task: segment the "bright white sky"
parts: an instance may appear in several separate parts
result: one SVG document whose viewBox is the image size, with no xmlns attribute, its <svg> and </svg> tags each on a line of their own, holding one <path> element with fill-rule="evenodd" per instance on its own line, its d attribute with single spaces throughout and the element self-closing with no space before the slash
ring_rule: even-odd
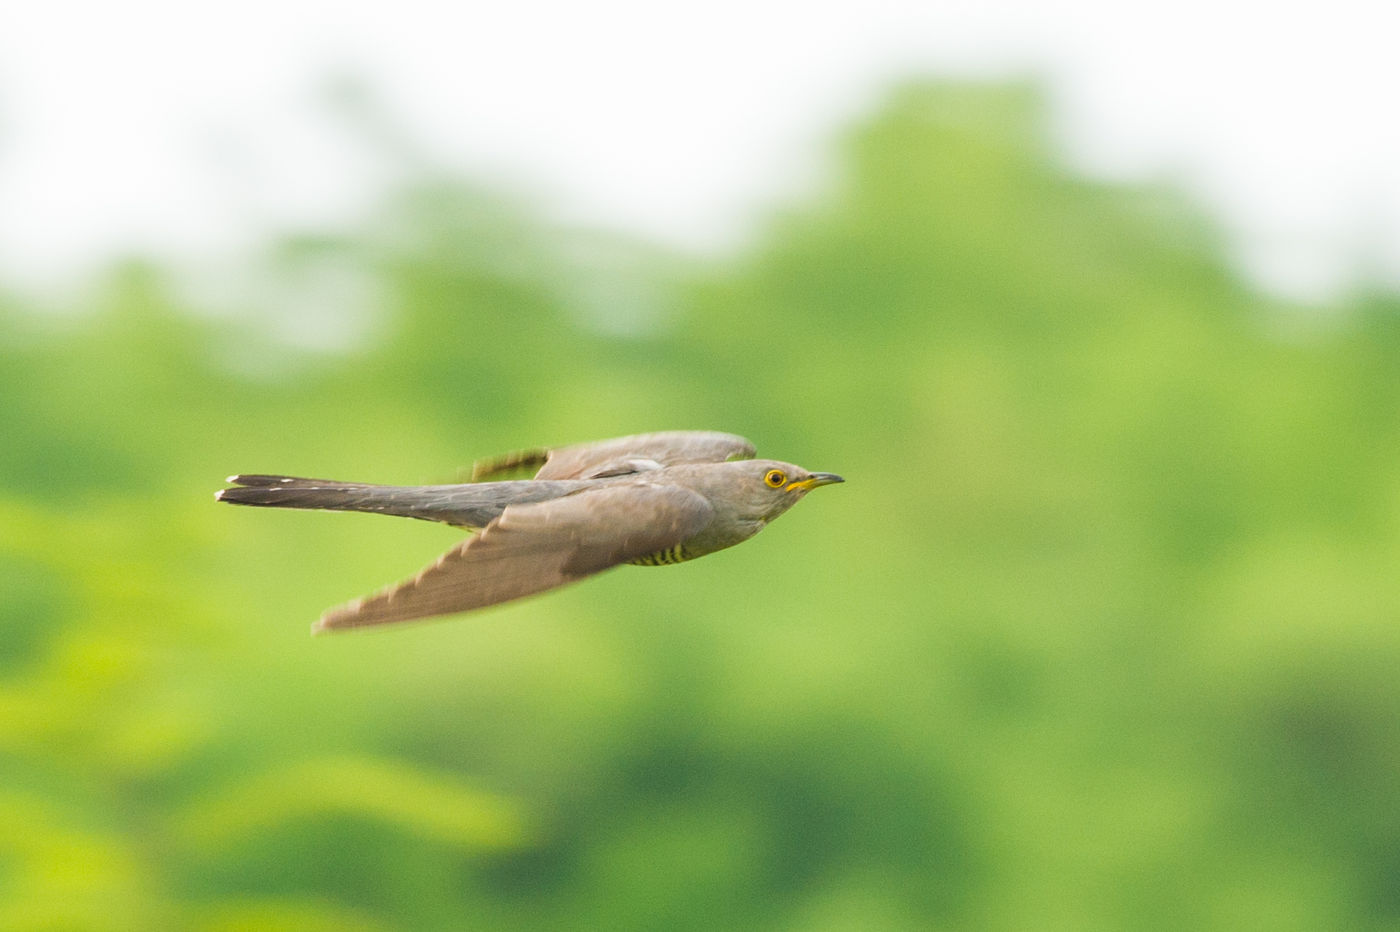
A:
<svg viewBox="0 0 1400 932">
<path fill-rule="evenodd" d="M 532 191 L 562 220 L 641 233 L 690 249 L 731 243 L 764 203 L 805 173 L 827 132 L 872 105 L 899 75 L 1042 76 L 1048 81 L 1058 138 L 1080 167 L 1099 177 L 1176 179 L 1206 201 L 1231 231 L 1242 265 L 1273 290 L 1307 299 L 1325 297 L 1363 269 L 1400 280 L 1400 7 L 1385 0 L 1334 0 L 1326 5 L 1220 0 L 1147 5 L 1108 0 L 869 1 L 837 3 L 725 0 L 679 5 L 643 0 L 444 2 L 402 0 L 370 10 L 328 0 L 212 4 L 173 0 L 128 0 L 119 4 L 54 0 L 0 16 L 0 283 L 40 287 L 80 275 L 104 256 L 141 249 L 187 258 L 236 250 L 268 228 L 335 222 L 374 200 L 375 166 L 325 113 L 318 96 L 335 73 L 361 75 L 383 105 L 441 163 Z"/>
</svg>

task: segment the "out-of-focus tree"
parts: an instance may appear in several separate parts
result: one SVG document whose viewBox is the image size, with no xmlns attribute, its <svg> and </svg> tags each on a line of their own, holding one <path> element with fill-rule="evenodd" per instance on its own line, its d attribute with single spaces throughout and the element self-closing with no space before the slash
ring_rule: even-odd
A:
<svg viewBox="0 0 1400 932">
<path fill-rule="evenodd" d="M 1227 267 L 1211 224 L 1169 189 L 1110 187 L 1072 176 L 1048 152 L 1034 88 L 911 84 L 838 139 L 826 187 L 773 211 L 745 250 L 722 260 L 688 260 L 616 236 L 559 232 L 522 206 L 441 175 L 410 176 L 362 228 L 278 239 L 219 317 L 197 312 L 181 278 L 155 259 L 114 265 L 81 313 L 44 317 L 10 296 L 0 311 L 0 924 L 17 927 L 372 928 L 1368 928 L 1400 920 L 1400 784 L 1399 577 L 1400 300 L 1374 293 L 1312 316 L 1251 293 Z M 754 544 L 676 569 L 620 571 L 573 589 L 459 620 L 311 641 L 303 628 L 322 608 L 414 571 L 459 535 L 424 523 L 217 508 L 207 496 L 228 471 L 276 471 L 390 482 L 452 481 L 473 457 L 525 446 L 677 426 L 739 430 L 769 453 L 848 476 Z"/>
</svg>

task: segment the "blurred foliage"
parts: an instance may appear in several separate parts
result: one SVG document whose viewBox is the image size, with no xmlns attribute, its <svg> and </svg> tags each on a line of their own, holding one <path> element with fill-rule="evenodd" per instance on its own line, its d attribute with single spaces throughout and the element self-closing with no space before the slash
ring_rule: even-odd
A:
<svg viewBox="0 0 1400 932">
<path fill-rule="evenodd" d="M 114 265 L 75 314 L 41 314 L 11 295 L 0 302 L 0 928 L 271 929 L 1352 929 L 1400 927 L 1400 379 L 1400 301 L 1380 293 L 1305 312 L 1256 295 L 1227 266 L 1212 224 L 1169 189 L 1110 187 L 1072 176 L 1043 143 L 1041 102 L 1028 87 L 909 85 L 838 139 L 824 189 L 774 211 L 739 254 L 691 260 L 613 235 L 555 229 L 529 207 L 421 169 L 358 228 L 283 239 L 229 282 L 192 280 L 152 260 Z M 575 588 L 456 620 L 311 641 L 305 628 L 322 609 L 413 572 L 460 536 L 422 522 L 216 508 L 209 495 L 230 471 L 270 471 L 386 482 L 452 481 L 478 455 L 666 427 L 746 433 L 765 453 L 847 475 L 750 544 L 676 569 L 619 571 Z"/>
</svg>

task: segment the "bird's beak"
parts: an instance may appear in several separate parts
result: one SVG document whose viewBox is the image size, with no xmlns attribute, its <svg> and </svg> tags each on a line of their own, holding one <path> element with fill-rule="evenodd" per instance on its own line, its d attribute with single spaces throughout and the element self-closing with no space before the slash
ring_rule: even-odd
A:
<svg viewBox="0 0 1400 932">
<path fill-rule="evenodd" d="M 844 482 L 843 476 L 830 473 L 815 473 L 805 479 L 791 482 L 785 488 L 789 491 L 806 491 L 819 486 Z"/>
</svg>

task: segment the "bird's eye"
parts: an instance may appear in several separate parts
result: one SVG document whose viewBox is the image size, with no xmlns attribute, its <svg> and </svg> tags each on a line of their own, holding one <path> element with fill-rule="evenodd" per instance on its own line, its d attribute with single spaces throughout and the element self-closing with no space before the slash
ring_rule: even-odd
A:
<svg viewBox="0 0 1400 932">
<path fill-rule="evenodd" d="M 782 470 L 774 469 L 767 472 L 764 477 L 765 483 L 772 488 L 780 488 L 785 484 L 787 476 Z"/>
</svg>

